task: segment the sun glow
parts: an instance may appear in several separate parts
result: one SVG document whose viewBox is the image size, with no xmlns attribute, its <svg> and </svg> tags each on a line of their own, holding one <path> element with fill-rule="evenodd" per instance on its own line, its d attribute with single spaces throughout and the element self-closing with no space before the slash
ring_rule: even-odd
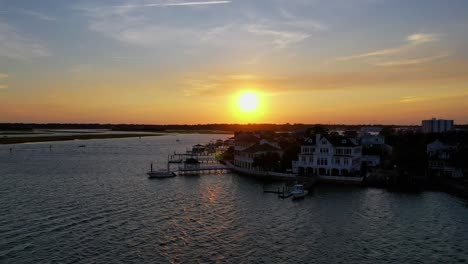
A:
<svg viewBox="0 0 468 264">
<path fill-rule="evenodd" d="M 257 94 L 252 92 L 243 92 L 239 97 L 239 107 L 242 112 L 255 112 L 258 108 L 259 103 L 259 99 Z"/>
</svg>

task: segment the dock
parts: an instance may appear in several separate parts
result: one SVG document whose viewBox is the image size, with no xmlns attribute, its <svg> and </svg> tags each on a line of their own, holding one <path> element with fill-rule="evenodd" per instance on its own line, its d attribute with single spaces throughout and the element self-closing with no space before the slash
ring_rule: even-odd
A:
<svg viewBox="0 0 468 264">
<path fill-rule="evenodd" d="M 213 166 L 201 166 L 197 168 L 187 168 L 179 167 L 177 171 L 173 171 L 179 175 L 184 175 L 191 174 L 189 175 L 195 174 L 208 173 L 221 173 L 226 172 L 230 170 L 229 168 L 221 164 L 216 164 Z"/>
<path fill-rule="evenodd" d="M 218 163 L 218 161 L 215 157 L 215 155 L 204 154 L 192 153 L 175 153 L 173 154 L 168 156 L 168 163 L 177 164 L 183 163 L 185 160 L 190 158 L 198 160 L 200 164 L 201 163 L 207 164 Z"/>
</svg>

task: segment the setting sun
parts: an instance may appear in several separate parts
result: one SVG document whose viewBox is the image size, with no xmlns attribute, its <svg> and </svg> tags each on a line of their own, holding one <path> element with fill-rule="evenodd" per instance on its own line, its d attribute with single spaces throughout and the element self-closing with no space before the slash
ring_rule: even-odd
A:
<svg viewBox="0 0 468 264">
<path fill-rule="evenodd" d="M 242 93 L 239 98 L 239 106 L 241 111 L 244 112 L 252 112 L 256 110 L 257 110 L 259 102 L 257 94 L 256 94 L 252 92 L 244 92 L 246 93 Z"/>
</svg>

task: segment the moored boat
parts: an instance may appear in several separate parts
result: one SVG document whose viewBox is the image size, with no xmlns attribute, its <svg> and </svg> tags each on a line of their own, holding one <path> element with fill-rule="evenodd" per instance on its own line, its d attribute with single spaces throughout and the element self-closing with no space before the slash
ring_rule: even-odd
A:
<svg viewBox="0 0 468 264">
<path fill-rule="evenodd" d="M 292 191 L 290 193 L 292 196 L 294 200 L 294 198 L 296 199 L 305 197 L 308 193 L 308 191 L 306 190 L 304 190 L 304 186 L 301 184 L 296 184 L 295 186 L 294 184 Z"/>
</svg>

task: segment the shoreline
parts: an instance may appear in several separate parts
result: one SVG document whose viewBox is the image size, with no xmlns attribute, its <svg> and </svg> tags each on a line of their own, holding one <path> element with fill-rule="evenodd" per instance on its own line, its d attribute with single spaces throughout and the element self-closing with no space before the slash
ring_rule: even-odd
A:
<svg viewBox="0 0 468 264">
<path fill-rule="evenodd" d="M 106 139 L 127 138 L 138 137 L 161 136 L 167 134 L 140 134 L 130 133 L 128 134 L 98 134 L 88 135 L 90 134 L 82 135 L 66 135 L 56 136 L 20 137 L 0 137 L 0 145 L 6 145 L 28 143 L 54 142 L 61 141 L 86 140 L 97 139 Z"/>
</svg>

